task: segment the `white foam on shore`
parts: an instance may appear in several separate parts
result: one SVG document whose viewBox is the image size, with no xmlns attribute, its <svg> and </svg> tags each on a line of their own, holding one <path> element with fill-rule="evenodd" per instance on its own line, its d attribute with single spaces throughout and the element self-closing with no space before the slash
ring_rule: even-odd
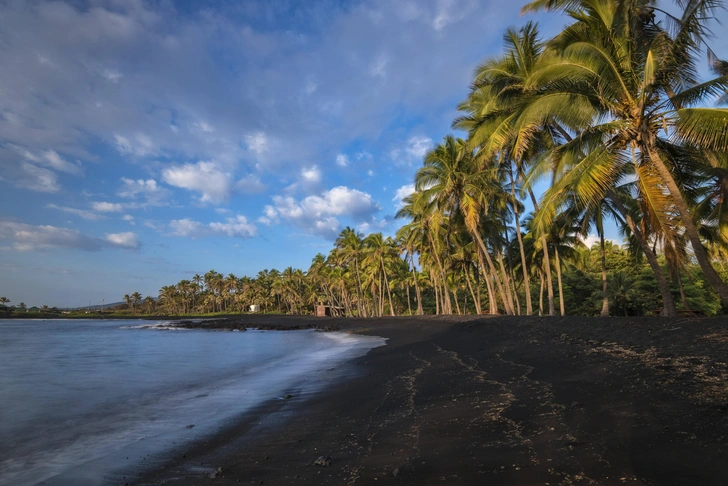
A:
<svg viewBox="0 0 728 486">
<path fill-rule="evenodd" d="M 330 347 L 313 342 L 311 347 L 303 346 L 290 354 L 241 370 L 240 374 L 168 393 L 157 393 L 129 403 L 128 407 L 120 407 L 76 417 L 71 421 L 53 426 L 53 432 L 58 434 L 58 446 L 27 452 L 21 457 L 0 459 L 0 485 L 16 486 L 33 485 L 44 481 L 48 484 L 98 484 L 104 476 L 120 466 L 131 467 L 139 464 L 139 453 L 153 454 L 161 451 L 171 443 L 181 444 L 187 441 L 195 440 L 217 431 L 222 423 L 237 417 L 265 401 L 284 395 L 305 381 L 309 382 L 309 393 L 317 386 L 322 387 L 332 379 L 332 374 L 319 373 L 340 365 L 386 343 L 384 338 L 354 335 L 346 332 L 315 333 L 332 342 Z M 173 322 L 163 321 L 120 328 L 127 329 L 171 330 Z M 312 333 L 316 331 L 255 331 L 255 333 Z M 194 424 L 195 428 L 187 429 L 188 424 Z"/>
</svg>

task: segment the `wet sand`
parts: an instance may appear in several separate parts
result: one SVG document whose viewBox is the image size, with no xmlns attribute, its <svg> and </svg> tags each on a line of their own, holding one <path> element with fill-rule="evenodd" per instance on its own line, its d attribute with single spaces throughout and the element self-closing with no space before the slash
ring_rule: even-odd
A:
<svg viewBox="0 0 728 486">
<path fill-rule="evenodd" d="M 339 384 L 312 396 L 270 401 L 208 439 L 170 452 L 168 459 L 125 481 L 129 484 L 274 484 L 323 484 L 340 485 L 383 484 L 728 484 L 728 319 L 663 318 L 407 317 L 374 319 L 247 316 L 242 319 L 252 327 L 323 327 L 389 338 L 388 344 L 351 363 Z M 313 464 L 322 455 L 324 465 Z"/>
</svg>

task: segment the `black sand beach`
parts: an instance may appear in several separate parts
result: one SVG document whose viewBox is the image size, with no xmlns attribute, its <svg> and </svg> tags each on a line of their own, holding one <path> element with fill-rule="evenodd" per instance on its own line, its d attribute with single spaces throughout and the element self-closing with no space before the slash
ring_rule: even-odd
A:
<svg viewBox="0 0 728 486">
<path fill-rule="evenodd" d="M 126 483 L 155 485 L 166 484 L 320 484 L 343 485 L 366 484 L 728 484 L 728 323 L 726 319 L 471 317 L 410 317 L 373 319 L 252 316 L 243 318 L 253 327 L 322 326 L 389 338 L 389 343 L 352 363 L 353 377 L 306 400 L 272 400 L 206 441 L 172 452 L 169 461 L 155 465 Z M 313 464 L 322 455 L 325 465 Z"/>
</svg>

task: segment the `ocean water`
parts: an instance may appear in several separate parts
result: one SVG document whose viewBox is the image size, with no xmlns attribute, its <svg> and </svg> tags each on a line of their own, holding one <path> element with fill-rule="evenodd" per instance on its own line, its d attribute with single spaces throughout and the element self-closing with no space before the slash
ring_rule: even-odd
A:
<svg viewBox="0 0 728 486">
<path fill-rule="evenodd" d="M 385 342 L 380 338 L 308 331 L 265 331 L 225 332 L 167 329 L 166 324 L 146 321 L 28 320 L 0 320 L 0 485 L 71 484 L 102 484 L 119 468 L 133 468 L 139 457 L 160 454 L 172 444 L 181 444 L 201 438 L 261 403 L 290 393 L 301 394 L 326 385 L 329 370 Z"/>
</svg>

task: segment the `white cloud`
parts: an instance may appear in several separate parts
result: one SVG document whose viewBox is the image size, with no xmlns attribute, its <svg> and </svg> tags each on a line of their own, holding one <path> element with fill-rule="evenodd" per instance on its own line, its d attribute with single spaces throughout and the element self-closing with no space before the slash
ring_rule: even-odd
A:
<svg viewBox="0 0 728 486">
<path fill-rule="evenodd" d="M 118 81 L 122 76 L 122 74 L 117 71 L 110 69 L 106 69 L 100 74 L 106 79 L 114 83 L 117 83 Z"/>
<path fill-rule="evenodd" d="M 131 232 L 123 232 L 121 233 L 106 233 L 106 239 L 111 245 L 129 249 L 136 249 L 140 247 L 137 235 Z"/>
<path fill-rule="evenodd" d="M 245 136 L 246 143 L 249 150 L 255 153 L 259 156 L 268 151 L 269 147 L 269 143 L 268 138 L 265 133 L 261 132 L 257 132 Z"/>
<path fill-rule="evenodd" d="M 87 220 L 94 221 L 105 219 L 105 217 L 101 215 L 95 213 L 91 211 L 74 208 L 66 207 L 59 206 L 55 204 L 48 204 L 45 208 L 53 209 L 76 215 L 82 218 Z"/>
<path fill-rule="evenodd" d="M 433 141 L 428 136 L 412 136 L 400 146 L 393 148 L 390 152 L 390 157 L 397 165 L 411 165 L 414 163 L 418 164 L 422 162 L 425 156 L 433 146 Z"/>
<path fill-rule="evenodd" d="M 207 123 L 206 122 L 200 121 L 195 124 L 195 128 L 199 131 L 206 133 L 211 133 L 215 131 L 213 127 Z"/>
<path fill-rule="evenodd" d="M 349 161 L 348 157 L 344 154 L 338 154 L 336 158 L 336 164 L 341 167 L 344 167 L 348 166 Z"/>
<path fill-rule="evenodd" d="M 414 193 L 415 191 L 414 183 L 410 184 L 404 185 L 396 189 L 394 198 L 392 199 L 395 203 L 397 209 L 398 209 L 404 206 L 403 199 L 410 195 Z"/>
<path fill-rule="evenodd" d="M 101 202 L 93 202 L 92 207 L 95 211 L 102 212 L 123 212 L 123 207 L 120 203 Z"/>
<path fill-rule="evenodd" d="M 138 133 L 130 136 L 114 135 L 117 150 L 124 155 L 132 155 L 140 157 L 157 154 L 158 151 L 150 137 L 142 133 Z"/>
<path fill-rule="evenodd" d="M 127 214 L 122 217 L 122 220 L 129 222 L 132 225 L 136 225 L 134 216 Z"/>
<path fill-rule="evenodd" d="M 170 185 L 198 192 L 201 194 L 200 201 L 205 202 L 219 203 L 224 201 L 228 198 L 231 188 L 231 175 L 220 171 L 214 162 L 199 162 L 196 164 L 186 164 L 169 168 L 163 171 L 163 180 Z"/>
<path fill-rule="evenodd" d="M 245 194 L 258 194 L 263 192 L 267 189 L 266 185 L 262 183 L 259 177 L 253 174 L 249 174 L 249 175 L 242 178 L 235 184 L 235 191 Z"/>
<path fill-rule="evenodd" d="M 309 196 L 299 202 L 290 196 L 273 196 L 273 205 L 267 205 L 264 209 L 264 214 L 257 221 L 266 224 L 276 223 L 284 220 L 311 233 L 320 235 L 329 238 L 335 237 L 341 226 L 338 217 L 346 217 L 358 222 L 364 222 L 372 220 L 373 214 L 382 209 L 369 194 L 343 186 L 339 186 L 325 192 L 321 195 Z"/>
<path fill-rule="evenodd" d="M 304 183 L 315 184 L 320 182 L 322 177 L 321 172 L 318 167 L 315 165 L 310 167 L 304 167 L 301 172 L 301 177 Z"/>
<path fill-rule="evenodd" d="M 417 159 L 423 159 L 427 152 L 431 149 L 433 145 L 433 141 L 429 137 L 423 136 L 414 136 L 409 139 L 406 149 L 407 153 Z"/>
<path fill-rule="evenodd" d="M 14 183 L 18 187 L 24 188 L 39 192 L 53 193 L 60 191 L 60 185 L 58 184 L 57 175 L 53 172 L 47 169 L 25 162 L 21 162 L 20 166 L 23 173 Z"/>
<path fill-rule="evenodd" d="M 253 223 L 249 222 L 245 216 L 239 215 L 238 216 L 227 218 L 225 222 L 213 222 L 205 224 L 185 218 L 180 220 L 173 220 L 168 224 L 171 230 L 170 234 L 174 236 L 195 238 L 209 236 L 218 236 L 239 237 L 246 238 L 254 236 L 257 232 L 257 228 Z"/>
<path fill-rule="evenodd" d="M 140 196 L 144 198 L 145 202 L 143 205 L 158 206 L 166 205 L 163 200 L 167 198 L 169 191 L 158 185 L 154 179 L 142 179 L 134 180 L 123 177 L 121 179 L 123 184 L 117 193 L 121 197 L 132 199 L 136 199 Z"/>
<path fill-rule="evenodd" d="M 137 248 L 139 244 L 133 233 L 107 234 L 105 239 L 85 235 L 76 230 L 48 225 L 42 225 L 38 226 L 6 221 L 0 221 L 0 241 L 6 240 L 12 244 L 13 248 L 19 251 L 44 250 L 54 248 L 65 248 L 89 251 L 97 251 L 105 247 Z"/>
<path fill-rule="evenodd" d="M 589 248 L 596 244 L 599 244 L 600 242 L 599 236 L 595 234 L 588 234 L 587 237 L 579 237 L 580 240 Z M 609 241 L 618 246 L 621 246 L 621 243 L 614 239 L 606 238 L 605 237 L 605 241 Z"/>
<path fill-rule="evenodd" d="M 75 175 L 80 175 L 82 172 L 82 168 L 65 160 L 56 152 L 52 150 L 43 152 L 41 161 L 45 161 L 46 165 L 53 169 Z"/>
</svg>

